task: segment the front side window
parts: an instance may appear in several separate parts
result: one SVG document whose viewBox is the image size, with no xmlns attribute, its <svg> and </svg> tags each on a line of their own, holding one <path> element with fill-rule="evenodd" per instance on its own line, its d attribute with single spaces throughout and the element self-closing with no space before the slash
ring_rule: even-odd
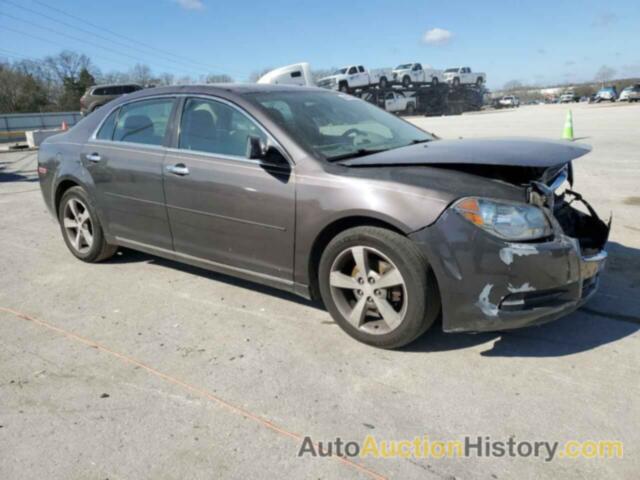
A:
<svg viewBox="0 0 640 480">
<path fill-rule="evenodd" d="M 179 148 L 215 154 L 245 157 L 248 139 L 251 135 L 259 137 L 266 143 L 267 137 L 254 121 L 235 108 L 221 102 L 206 99 L 190 98 L 185 103 L 180 125 Z"/>
<path fill-rule="evenodd" d="M 130 142 L 151 145 L 162 145 L 165 135 L 174 100 L 170 98 L 164 98 L 141 101 L 128 104 L 121 107 L 113 137 L 114 141 Z"/>
<path fill-rule="evenodd" d="M 348 72 L 348 74 L 356 74 L 357 72 L 357 68 L 355 67 L 351 67 Z"/>
<path fill-rule="evenodd" d="M 302 89 L 298 92 L 265 92 L 246 94 L 246 98 L 251 100 L 264 109 L 266 114 L 285 129 L 291 137 L 308 150 L 330 161 L 365 152 L 388 150 L 407 146 L 416 142 L 428 141 L 434 139 L 431 135 L 396 117 L 364 101 L 349 95 L 326 92 L 306 91 Z"/>
</svg>

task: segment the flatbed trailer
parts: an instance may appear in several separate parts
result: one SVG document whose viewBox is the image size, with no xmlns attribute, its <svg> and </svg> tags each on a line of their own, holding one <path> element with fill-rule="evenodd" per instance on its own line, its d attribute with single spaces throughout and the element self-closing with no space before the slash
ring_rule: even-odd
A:
<svg viewBox="0 0 640 480">
<path fill-rule="evenodd" d="M 456 115 L 469 111 L 476 111 L 481 109 L 484 102 L 483 98 L 485 91 L 483 86 L 469 85 L 461 85 L 455 86 L 444 83 L 433 85 L 421 85 L 405 87 L 398 85 L 394 85 L 383 88 L 375 86 L 355 90 L 350 94 L 362 98 L 366 96 L 366 100 L 383 108 L 385 104 L 384 100 L 387 93 L 393 91 L 416 97 L 416 106 L 414 114 L 421 114 L 427 116 Z"/>
</svg>

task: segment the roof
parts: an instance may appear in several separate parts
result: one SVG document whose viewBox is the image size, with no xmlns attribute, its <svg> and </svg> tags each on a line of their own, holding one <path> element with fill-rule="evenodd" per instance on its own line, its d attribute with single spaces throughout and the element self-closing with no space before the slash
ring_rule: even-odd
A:
<svg viewBox="0 0 640 480">
<path fill-rule="evenodd" d="M 162 94 L 181 94 L 190 93 L 199 94 L 232 93 L 240 95 L 252 93 L 281 92 L 298 92 L 302 89 L 320 91 L 326 92 L 327 90 L 314 87 L 308 87 L 285 85 L 262 84 L 252 83 L 220 83 L 218 84 L 184 85 L 167 86 L 148 88 L 135 93 L 138 96 L 144 96 Z"/>
</svg>

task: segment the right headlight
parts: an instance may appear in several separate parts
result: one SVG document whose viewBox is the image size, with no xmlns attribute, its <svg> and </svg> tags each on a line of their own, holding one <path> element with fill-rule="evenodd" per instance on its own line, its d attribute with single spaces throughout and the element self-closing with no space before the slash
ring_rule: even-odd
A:
<svg viewBox="0 0 640 480">
<path fill-rule="evenodd" d="M 460 200 L 453 206 L 454 210 L 471 223 L 500 238 L 511 241 L 523 241 L 539 239 L 550 236 L 552 232 L 551 226 L 543 210 L 537 206 L 521 203 L 513 203 L 475 197 L 468 197 Z"/>
</svg>

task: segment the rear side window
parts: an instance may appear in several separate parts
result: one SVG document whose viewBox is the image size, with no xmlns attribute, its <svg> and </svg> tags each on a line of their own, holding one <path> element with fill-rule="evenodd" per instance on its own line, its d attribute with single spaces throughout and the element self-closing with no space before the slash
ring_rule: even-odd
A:
<svg viewBox="0 0 640 480">
<path fill-rule="evenodd" d="M 224 103 L 211 100 L 191 98 L 185 104 L 180 126 L 179 148 L 184 149 L 223 155 L 245 157 L 248 137 L 255 136 L 259 137 L 266 142 L 267 138 L 255 122 L 236 109 Z"/>
<path fill-rule="evenodd" d="M 121 106 L 113 137 L 114 141 L 130 142 L 151 145 L 162 145 L 165 135 L 174 100 L 165 98 L 142 101 Z"/>
<path fill-rule="evenodd" d="M 115 123 L 117 117 L 118 109 L 116 109 L 109 115 L 102 125 L 96 137 L 97 139 L 102 140 L 112 140 L 114 131 Z"/>
<path fill-rule="evenodd" d="M 93 90 L 92 95 L 100 96 L 101 95 L 105 95 L 105 89 L 103 88 L 97 88 Z"/>
<path fill-rule="evenodd" d="M 291 72 L 290 76 L 292 77 L 290 78 L 298 78 L 302 76 L 302 73 L 299 71 L 293 71 L 295 72 Z"/>
<path fill-rule="evenodd" d="M 364 67 L 362 66 L 358 66 L 358 70 L 360 73 L 364 73 L 365 71 Z"/>
<path fill-rule="evenodd" d="M 131 93 L 137 91 L 138 89 L 138 87 L 133 85 L 124 85 L 126 86 L 122 86 L 122 93 L 125 94 Z"/>
</svg>

